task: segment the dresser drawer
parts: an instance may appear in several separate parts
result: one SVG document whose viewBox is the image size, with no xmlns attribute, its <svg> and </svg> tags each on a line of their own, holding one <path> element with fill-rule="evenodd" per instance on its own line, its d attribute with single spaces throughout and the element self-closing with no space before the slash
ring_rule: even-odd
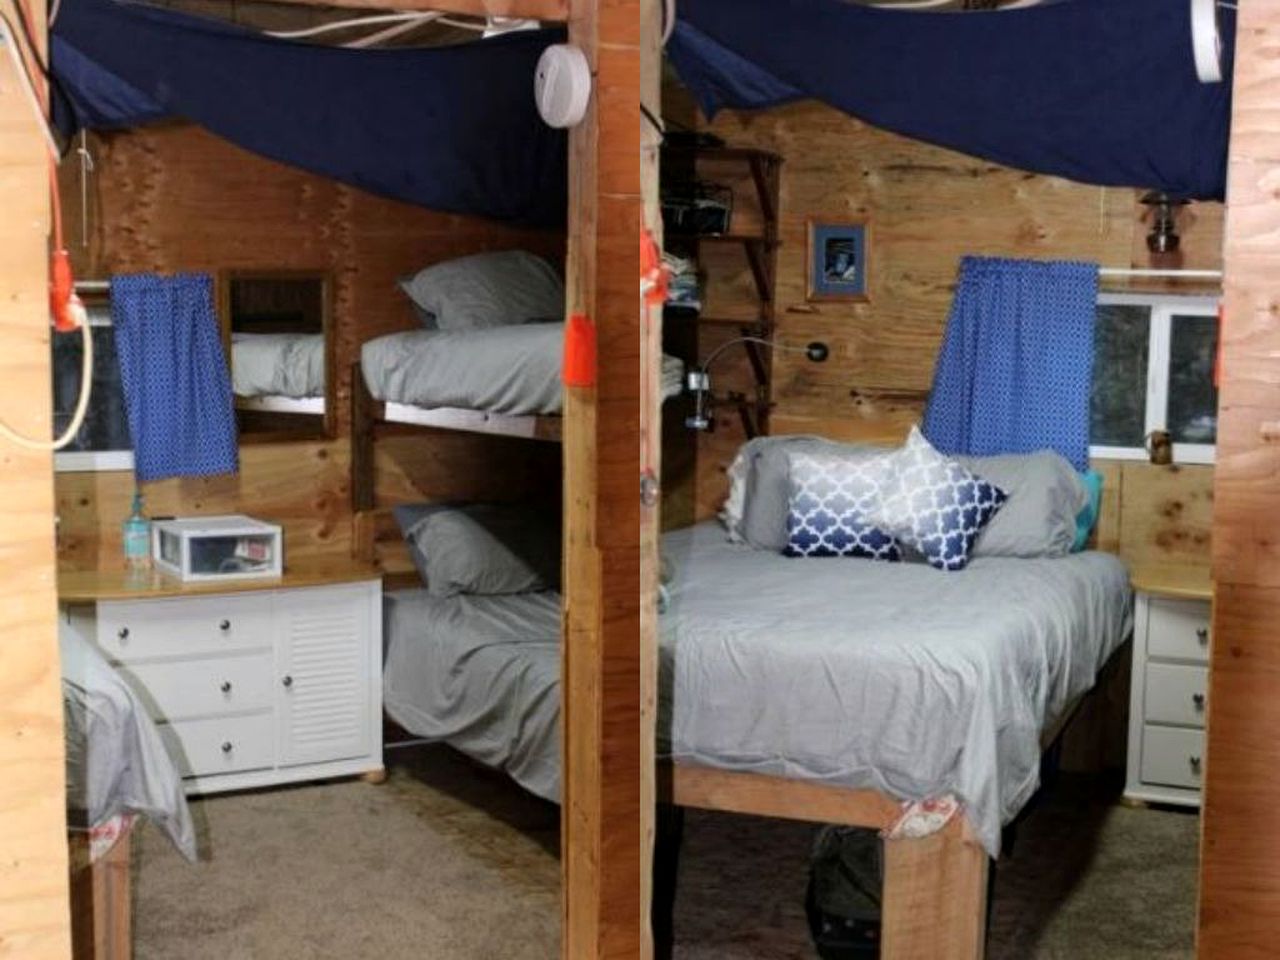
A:
<svg viewBox="0 0 1280 960">
<path fill-rule="evenodd" d="M 225 774 L 274 767 L 274 723 L 271 714 L 250 716 L 178 721 L 158 725 L 158 729 L 181 773 L 185 777 Z"/>
<path fill-rule="evenodd" d="M 188 661 L 169 661 L 120 664 L 117 669 L 128 681 L 146 705 L 155 720 L 179 720 L 184 718 L 271 709 L 274 689 L 274 660 L 269 651 Z"/>
<path fill-rule="evenodd" d="M 1208 602 L 1157 598 L 1149 598 L 1147 646 L 1149 656 L 1176 658 L 1204 662 L 1208 662 L 1210 633 L 1210 610 Z"/>
<path fill-rule="evenodd" d="M 1143 731 L 1141 779 L 1146 783 L 1194 789 L 1200 789 L 1203 773 L 1204 733 L 1200 730 L 1152 725 L 1145 725 Z"/>
<path fill-rule="evenodd" d="M 272 645 L 272 600 L 269 592 L 251 595 L 195 597 L 170 600 L 103 602 L 98 604 L 96 636 L 98 644 L 109 658 L 120 661 L 166 657 L 198 656 L 248 649 L 269 649 Z"/>
<path fill-rule="evenodd" d="M 1188 665 L 1148 662 L 1146 672 L 1144 719 L 1153 723 L 1203 727 L 1205 714 L 1208 677 L 1208 668 Z"/>
</svg>

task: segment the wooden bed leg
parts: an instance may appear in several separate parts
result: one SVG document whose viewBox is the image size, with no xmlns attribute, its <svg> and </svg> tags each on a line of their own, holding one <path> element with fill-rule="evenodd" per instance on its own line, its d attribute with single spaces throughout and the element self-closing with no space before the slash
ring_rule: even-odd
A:
<svg viewBox="0 0 1280 960">
<path fill-rule="evenodd" d="M 659 803 L 656 810 L 651 917 L 654 946 L 654 960 L 671 960 L 674 950 L 674 912 L 678 875 L 679 854 L 683 839 L 684 823 L 684 808 L 673 804 Z"/>
<path fill-rule="evenodd" d="M 886 960 L 982 960 L 985 952 L 989 859 L 966 822 L 958 817 L 940 833 L 920 839 L 885 840 L 884 879 L 881 956 Z"/>
<path fill-rule="evenodd" d="M 368 771 L 362 774 L 361 778 L 364 782 L 375 785 L 379 785 L 385 783 L 388 778 L 388 771 L 385 767 L 374 770 Z"/>
<path fill-rule="evenodd" d="M 372 510 L 374 506 L 374 465 L 373 426 L 375 401 L 369 392 L 363 376 L 361 366 L 358 362 L 353 365 L 351 376 L 351 474 L 350 487 L 353 513 Z"/>
</svg>

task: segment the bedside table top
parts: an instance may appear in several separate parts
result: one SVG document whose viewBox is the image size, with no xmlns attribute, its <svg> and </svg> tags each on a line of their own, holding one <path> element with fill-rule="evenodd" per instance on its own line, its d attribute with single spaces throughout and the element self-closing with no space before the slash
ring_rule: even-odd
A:
<svg viewBox="0 0 1280 960">
<path fill-rule="evenodd" d="M 281 577 L 188 583 L 150 571 L 137 575 L 123 569 L 59 570 L 57 578 L 58 602 L 72 604 L 119 600 L 137 600 L 215 594 L 226 594 L 328 585 L 381 579 L 381 572 L 371 565 L 342 556 L 308 558 L 288 563 Z"/>
<path fill-rule="evenodd" d="M 1136 591 L 1150 595 L 1180 599 L 1211 600 L 1214 593 L 1209 568 L 1168 565 L 1145 565 L 1131 569 L 1130 575 L 1131 584 Z"/>
</svg>

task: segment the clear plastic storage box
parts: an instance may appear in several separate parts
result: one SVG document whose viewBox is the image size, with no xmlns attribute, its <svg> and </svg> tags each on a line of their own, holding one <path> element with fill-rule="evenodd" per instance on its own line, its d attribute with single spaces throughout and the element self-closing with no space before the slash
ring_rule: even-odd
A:
<svg viewBox="0 0 1280 960">
<path fill-rule="evenodd" d="M 155 570 L 189 582 L 280 577 L 283 569 L 283 547 L 282 528 L 244 515 L 225 515 L 174 519 L 152 522 L 152 556 Z"/>
</svg>

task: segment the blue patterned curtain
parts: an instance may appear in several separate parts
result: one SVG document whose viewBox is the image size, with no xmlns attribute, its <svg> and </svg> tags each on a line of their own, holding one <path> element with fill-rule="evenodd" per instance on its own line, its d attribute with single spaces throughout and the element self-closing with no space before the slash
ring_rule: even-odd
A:
<svg viewBox="0 0 1280 960">
<path fill-rule="evenodd" d="M 924 422 L 925 436 L 941 451 L 954 454 L 992 455 L 1054 449 L 1082 471 L 1088 467 L 1089 413 L 1098 276 L 1097 264 L 967 257 L 962 260 L 960 275 L 935 373 L 933 387 Z"/>
<path fill-rule="evenodd" d="M 192 274 L 167 277 L 143 274 L 114 276 L 112 280 L 112 315 L 123 387 L 134 449 L 137 480 L 150 481 L 175 476 L 200 476 L 237 471 L 237 446 L 231 383 L 213 303 L 212 280 L 208 275 Z"/>
</svg>

